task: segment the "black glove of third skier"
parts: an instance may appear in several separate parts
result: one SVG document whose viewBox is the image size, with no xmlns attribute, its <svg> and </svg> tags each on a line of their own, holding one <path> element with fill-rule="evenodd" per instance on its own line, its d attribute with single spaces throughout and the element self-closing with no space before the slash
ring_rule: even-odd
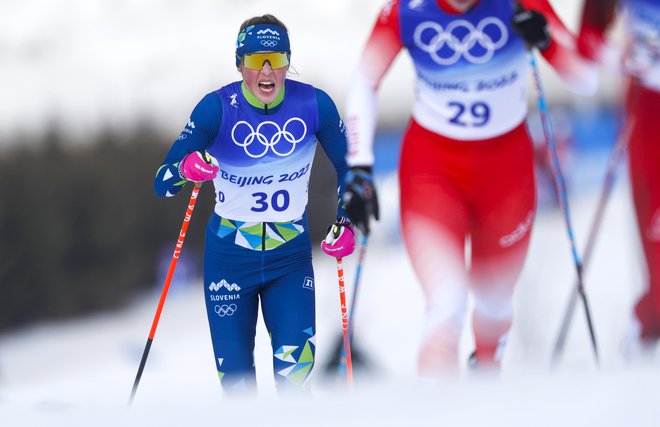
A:
<svg viewBox="0 0 660 427">
<path fill-rule="evenodd" d="M 549 47 L 551 41 L 546 18 L 539 12 L 532 10 L 526 10 L 517 2 L 514 14 L 511 19 L 511 25 L 514 30 L 526 43 L 531 48 L 535 47 L 542 51 Z"/>
<path fill-rule="evenodd" d="M 372 168 L 367 166 L 360 166 L 358 167 L 352 167 L 346 175 L 344 185 L 345 189 L 342 200 L 344 209 L 353 223 L 366 235 L 370 233 L 369 222 L 371 217 L 378 221 L 379 217 L 379 209 L 376 191 L 373 180 Z"/>
</svg>

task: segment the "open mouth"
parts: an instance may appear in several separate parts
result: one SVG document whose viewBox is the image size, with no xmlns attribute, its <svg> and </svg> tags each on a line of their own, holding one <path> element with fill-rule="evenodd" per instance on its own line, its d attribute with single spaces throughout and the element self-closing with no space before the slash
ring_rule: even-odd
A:
<svg viewBox="0 0 660 427">
<path fill-rule="evenodd" d="M 261 82 L 257 84 L 261 90 L 265 92 L 269 92 L 273 90 L 275 86 L 274 82 Z"/>
</svg>

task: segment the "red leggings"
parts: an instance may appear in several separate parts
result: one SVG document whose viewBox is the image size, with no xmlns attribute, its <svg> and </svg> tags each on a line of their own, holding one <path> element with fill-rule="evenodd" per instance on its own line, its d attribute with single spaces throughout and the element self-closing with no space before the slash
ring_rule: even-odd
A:
<svg viewBox="0 0 660 427">
<path fill-rule="evenodd" d="M 466 312 L 468 291 L 472 291 L 474 298 L 473 328 L 478 363 L 497 364 L 496 349 L 510 328 L 512 320 L 514 286 L 522 269 L 528 248 L 535 211 L 535 192 L 533 146 L 523 123 L 508 133 L 492 139 L 477 141 L 457 141 L 433 133 L 423 128 L 413 120 L 404 135 L 399 172 L 402 228 L 407 251 L 424 292 L 426 303 L 425 331 L 419 358 L 419 370 L 424 376 L 455 372 L 458 367 L 458 344 Z"/>
<path fill-rule="evenodd" d="M 649 340 L 657 340 L 660 336 L 660 121 L 657 116 L 660 109 L 660 93 L 632 83 L 628 96 L 628 112 L 632 130 L 629 143 L 629 166 L 633 195 L 640 235 L 648 270 L 649 287 L 636 305 L 635 312 L 642 326 L 642 337 Z"/>
</svg>

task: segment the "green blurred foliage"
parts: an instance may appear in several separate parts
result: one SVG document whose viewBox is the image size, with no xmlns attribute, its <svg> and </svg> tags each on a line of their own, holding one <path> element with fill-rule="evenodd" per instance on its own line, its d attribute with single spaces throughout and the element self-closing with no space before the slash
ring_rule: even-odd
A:
<svg viewBox="0 0 660 427">
<path fill-rule="evenodd" d="M 162 253 L 172 254 L 190 194 L 189 184 L 174 198 L 158 198 L 153 191 L 153 177 L 169 147 L 169 139 L 147 125 L 127 134 L 118 134 L 108 131 L 101 133 L 82 146 L 65 143 L 62 135 L 52 131 L 41 141 L 19 141 L 0 153 L 0 311 L 0 332 L 39 321 L 69 318 L 89 313 L 120 308 L 146 289 L 163 286 L 155 280 L 164 276 Z M 336 212 L 336 194 L 334 170 L 319 148 L 312 174 L 309 192 L 309 221 L 314 242 L 319 242 Z M 191 254 L 203 254 L 204 227 L 213 209 L 213 185 L 207 184 L 202 188 L 183 249 Z M 201 278 L 202 258 L 197 255 L 193 267 Z"/>
</svg>

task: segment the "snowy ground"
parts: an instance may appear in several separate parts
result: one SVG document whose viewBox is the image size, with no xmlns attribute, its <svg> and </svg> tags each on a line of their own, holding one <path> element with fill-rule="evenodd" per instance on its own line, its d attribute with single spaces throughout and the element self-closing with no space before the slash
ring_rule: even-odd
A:
<svg viewBox="0 0 660 427">
<path fill-rule="evenodd" d="M 628 312 L 641 286 L 640 263 L 626 185 L 619 185 L 607 210 L 604 229 L 586 279 L 601 352 L 601 369 L 597 369 L 593 362 L 582 311 L 578 311 L 561 366 L 552 372 L 549 368 L 550 352 L 573 281 L 572 261 L 561 214 L 548 211 L 539 214 L 528 261 L 516 294 L 516 316 L 500 379 L 466 377 L 437 384 L 426 382 L 415 376 L 415 361 L 422 320 L 422 297 L 401 244 L 396 244 L 396 218 L 387 215 L 394 200 L 384 200 L 385 216 L 369 245 L 356 317 L 355 346 L 367 355 L 376 371 L 371 377 L 357 375 L 355 391 L 350 394 L 342 385 L 325 382 L 320 368 L 315 371 L 310 398 L 278 398 L 273 387 L 270 351 L 264 329 L 260 326 L 256 352 L 260 394 L 256 401 L 223 400 L 214 370 L 200 283 L 173 284 L 133 407 L 128 411 L 126 404 L 161 289 L 155 289 L 121 312 L 90 317 L 64 323 L 38 326 L 0 336 L 0 423 L 4 426 L 202 425 L 212 423 L 224 425 L 402 425 L 410 423 L 429 425 L 555 426 L 560 425 L 629 426 L 657 426 L 660 421 L 660 407 L 657 402 L 660 381 L 659 358 L 648 364 L 624 364 L 619 347 L 628 326 Z M 318 253 L 315 257 L 318 308 L 317 369 L 325 365 L 340 328 L 335 263 Z M 598 192 L 594 191 L 574 203 L 574 218 L 578 241 L 583 242 Z M 346 261 L 347 279 L 351 284 L 355 259 Z M 472 347 L 467 334 L 461 347 L 465 357 Z M 384 192 L 392 182 L 381 182 Z"/>
</svg>

